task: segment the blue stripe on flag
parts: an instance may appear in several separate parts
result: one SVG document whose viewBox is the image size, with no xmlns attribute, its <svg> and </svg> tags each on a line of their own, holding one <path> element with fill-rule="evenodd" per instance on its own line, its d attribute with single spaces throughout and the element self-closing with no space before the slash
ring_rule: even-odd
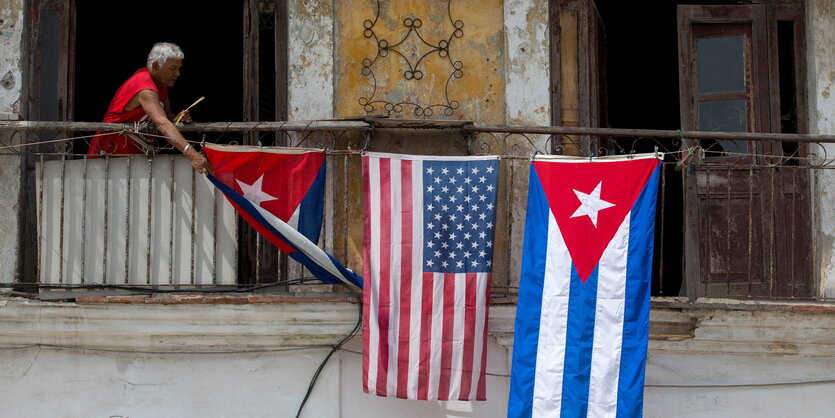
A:
<svg viewBox="0 0 835 418">
<path fill-rule="evenodd" d="M 519 289 L 516 315 L 509 402 L 508 401 L 508 417 L 530 417 L 532 413 L 535 374 L 543 289 L 543 282 L 545 274 L 550 210 L 547 200 L 535 169 L 531 163 L 528 200 L 522 259 L 522 275 L 520 282 L 526 284 Z"/>
<path fill-rule="evenodd" d="M 319 241 L 319 239 L 322 223 L 322 218 L 324 203 L 324 188 L 326 172 L 326 165 L 323 161 L 317 175 L 300 204 L 299 207 L 298 231 L 315 243 Z"/>
<path fill-rule="evenodd" d="M 253 205 L 250 201 L 227 186 L 212 176 L 206 177 L 227 196 L 231 200 L 244 210 L 271 233 L 292 247 L 296 251 L 287 254 L 296 261 L 302 264 L 317 278 L 327 283 L 349 283 L 361 288 L 363 281 L 361 276 L 346 268 L 331 256 L 320 249 L 316 248 L 331 261 L 342 277 L 335 275 L 329 271 L 302 251 L 299 246 L 306 243 L 292 241 L 282 234 L 269 223 Z M 301 239 L 308 239 L 299 233 L 298 237 Z M 308 244 L 315 246 L 311 241 Z"/>
<path fill-rule="evenodd" d="M 565 368 L 562 390 L 561 416 L 574 417 L 587 416 L 590 378 L 597 296 L 598 266 L 593 271 L 584 284 L 575 270 L 572 266 L 566 343 Z"/>
<path fill-rule="evenodd" d="M 617 417 L 638 417 L 642 416 L 645 371 L 649 326 L 651 279 L 656 206 L 659 176 L 661 165 L 659 165 L 650 177 L 631 211 L 625 301 L 623 340 L 618 388 L 618 400 Z"/>
</svg>

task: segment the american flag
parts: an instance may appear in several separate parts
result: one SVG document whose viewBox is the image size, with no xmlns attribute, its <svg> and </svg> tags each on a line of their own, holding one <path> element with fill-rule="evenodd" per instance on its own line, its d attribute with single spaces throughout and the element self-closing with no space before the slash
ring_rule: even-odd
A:
<svg viewBox="0 0 835 418">
<path fill-rule="evenodd" d="M 430 400 L 486 400 L 485 379 L 488 303 L 493 254 L 499 161 L 497 157 L 437 157 L 368 153 L 363 158 L 365 212 L 364 269 L 363 388 L 366 393 L 399 398 Z"/>
</svg>

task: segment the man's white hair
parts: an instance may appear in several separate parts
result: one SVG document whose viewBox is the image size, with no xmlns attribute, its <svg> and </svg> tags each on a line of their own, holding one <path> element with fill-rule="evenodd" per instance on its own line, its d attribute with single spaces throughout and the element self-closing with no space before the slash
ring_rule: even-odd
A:
<svg viewBox="0 0 835 418">
<path fill-rule="evenodd" d="M 160 66 L 164 65 L 169 58 L 182 59 L 185 57 L 182 51 L 176 44 L 164 42 L 159 42 L 154 45 L 148 56 L 146 65 L 148 70 L 151 70 L 153 62 L 158 62 Z"/>
</svg>

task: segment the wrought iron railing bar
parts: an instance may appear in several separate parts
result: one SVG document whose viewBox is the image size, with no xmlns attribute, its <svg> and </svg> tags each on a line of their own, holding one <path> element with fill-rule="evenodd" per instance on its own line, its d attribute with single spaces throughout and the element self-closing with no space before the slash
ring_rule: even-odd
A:
<svg viewBox="0 0 835 418">
<path fill-rule="evenodd" d="M 236 239 L 238 239 L 240 235 L 240 228 L 239 219 L 236 218 L 232 223 L 233 230 L 232 235 Z M 240 245 L 234 252 L 234 259 L 232 265 L 239 273 L 238 266 L 240 259 Z M 216 188 L 213 188 L 218 200 L 225 203 L 225 196 L 221 193 L 217 193 Z M 217 249 L 217 241 L 215 245 Z"/>
<path fill-rule="evenodd" d="M 775 271 L 776 255 L 775 248 L 777 223 L 776 214 L 776 210 L 772 209 L 770 235 L 769 239 L 770 251 L 770 259 L 769 266 L 770 270 L 769 279 L 769 296 L 774 297 L 775 275 Z M 776 208 L 776 203 L 774 190 L 775 184 L 775 168 L 769 169 L 770 175 L 770 192 L 771 196 L 770 203 L 772 208 Z"/>
<path fill-rule="evenodd" d="M 707 236 L 704 238 L 707 242 L 706 248 L 710 249 L 710 242 L 712 229 L 711 228 L 711 218 L 710 214 L 706 206 L 704 213 L 706 219 L 707 227 L 706 226 Z M 711 178 L 710 165 L 706 165 L 706 194 L 708 203 L 711 197 Z M 710 269 L 709 268 L 703 269 L 704 287 L 704 296 L 709 296 Z M 697 188 L 696 192 L 698 193 L 698 183 L 696 187 Z M 695 245 L 702 245 L 701 242 Z M 697 224 L 695 228 L 700 228 Z M 726 268 L 730 268 L 727 265 Z"/>
<path fill-rule="evenodd" d="M 261 279 L 260 274 L 260 267 L 262 244 L 262 239 L 260 234 L 257 234 L 255 239 L 256 243 L 255 260 L 255 284 L 257 285 L 261 283 L 260 280 Z"/>
<path fill-rule="evenodd" d="M 128 158 L 126 164 L 126 194 L 127 192 L 126 201 L 125 226 L 125 260 L 124 271 L 125 273 L 124 284 L 130 284 L 129 275 L 130 251 L 130 216 L 132 184 L 132 178 L 131 171 L 133 158 Z"/>
<path fill-rule="evenodd" d="M 749 167 L 749 177 L 748 181 L 749 191 L 748 220 L 748 254 L 747 261 L 748 283 L 747 297 L 752 297 L 752 286 L 753 284 L 752 277 L 753 237 L 753 216 L 754 196 L 753 191 L 754 177 L 753 173 L 754 167 L 753 165 Z"/>
<path fill-rule="evenodd" d="M 153 159 L 149 158 L 147 166 L 148 170 L 147 205 L 147 243 L 146 266 L 146 282 L 148 286 L 152 284 L 151 276 L 152 262 L 152 245 L 153 219 L 152 206 L 154 182 L 153 179 Z"/>
<path fill-rule="evenodd" d="M 85 271 L 87 239 L 86 238 L 86 218 L 87 196 L 87 187 L 88 183 L 87 178 L 87 173 L 88 157 L 85 156 L 83 160 L 82 178 L 83 182 L 82 188 L 81 211 L 81 242 L 83 243 L 81 246 L 81 262 L 80 267 L 81 279 L 81 283 L 85 285 L 86 279 Z"/>
<path fill-rule="evenodd" d="M 44 203 L 43 199 L 44 193 L 43 194 L 44 184 L 44 173 L 45 169 L 43 156 L 40 159 L 40 169 L 39 176 L 40 180 L 38 192 L 39 194 L 39 205 L 36 216 L 37 220 L 37 229 L 39 232 L 37 240 L 37 268 L 38 274 L 35 276 L 40 283 L 44 268 L 42 266 L 43 261 L 42 254 L 43 240 L 45 240 L 46 234 L 44 226 L 44 217 L 43 213 Z M 59 272 L 59 278 L 60 276 L 60 270 Z"/>
<path fill-rule="evenodd" d="M 176 157 L 171 155 L 170 184 L 170 189 L 169 187 L 171 209 L 169 225 L 169 255 L 168 253 L 169 261 L 169 284 L 174 284 L 173 275 L 174 253 L 174 236 L 176 207 L 175 202 L 175 183 L 174 179 L 175 175 L 175 165 Z"/>
<path fill-rule="evenodd" d="M 661 196 L 660 203 L 661 201 L 660 226 L 659 261 L 659 266 L 658 270 L 659 276 L 659 294 L 664 295 L 663 285 L 664 271 L 664 258 L 665 236 L 665 224 L 666 202 L 666 170 L 665 163 L 662 161 L 660 169 L 661 169 Z"/>
<path fill-rule="evenodd" d="M 196 217 L 196 174 L 195 170 L 190 170 L 191 178 L 191 234 L 190 257 L 190 272 L 189 276 L 191 285 L 195 285 L 195 259 Z"/>
<path fill-rule="evenodd" d="M 797 171 L 791 171 L 792 175 L 792 190 L 791 194 L 792 202 L 792 208 L 790 218 L 790 237 L 791 235 L 790 243 L 796 243 L 795 237 L 796 211 L 796 202 L 798 198 L 796 182 L 796 175 Z M 789 280 L 791 291 L 791 297 L 795 298 L 795 290 L 796 286 L 794 278 L 795 278 L 794 272 L 795 268 L 795 252 L 791 248 L 789 249 L 790 255 L 789 269 L 790 271 L 790 280 Z"/>
<path fill-rule="evenodd" d="M 727 296 L 731 296 L 731 284 L 730 275 L 731 265 L 730 261 L 731 245 L 731 214 L 730 210 L 731 196 L 731 180 L 732 182 L 731 168 L 727 167 L 726 190 L 726 201 L 725 205 L 726 231 L 725 263 L 726 267 L 725 272 L 725 280 L 727 284 Z"/>
<path fill-rule="evenodd" d="M 512 207 L 513 181 L 513 177 L 514 167 L 512 161 L 508 161 L 507 167 L 508 165 L 506 184 L 506 191 L 505 195 L 506 199 L 506 205 L 505 212 L 507 232 L 507 241 L 506 239 L 507 250 L 504 254 L 507 256 L 506 271 L 507 275 L 504 281 L 507 285 L 511 285 L 510 276 L 510 258 L 513 246 L 512 245 L 513 232 L 514 228 Z M 495 242 L 495 234 L 492 241 Z"/>
<path fill-rule="evenodd" d="M 60 244 L 59 248 L 61 253 L 59 259 L 59 269 L 58 273 L 59 277 L 59 284 L 63 284 L 64 280 L 64 247 L 65 235 L 64 231 L 65 225 L 65 198 L 66 166 L 66 159 L 62 158 L 61 163 L 61 172 L 60 203 L 60 233 Z"/>
<path fill-rule="evenodd" d="M 350 216 L 348 204 L 343 204 L 344 211 L 343 232 L 343 244 L 342 255 L 347 261 L 348 255 L 349 225 L 348 221 Z M 343 158 L 343 171 L 342 175 L 343 179 L 343 183 L 342 192 L 344 193 L 343 197 L 343 201 L 347 203 L 348 201 L 348 173 L 349 155 L 346 154 Z"/>
<path fill-rule="evenodd" d="M 686 131 L 613 128 L 595 128 L 552 126 L 528 126 L 476 124 L 465 121 L 458 121 L 451 123 L 443 121 L 407 120 L 398 121 L 389 119 L 365 118 L 364 121 L 348 120 L 330 120 L 275 122 L 225 122 L 193 123 L 179 127 L 179 131 L 204 133 L 213 132 L 299 131 L 355 130 L 360 131 L 369 131 L 375 129 L 452 129 L 475 133 L 480 132 L 534 134 L 579 135 L 632 137 L 650 137 L 670 139 L 679 139 L 683 137 L 691 139 L 717 139 L 759 141 L 787 141 L 807 143 L 835 143 L 835 135 L 729 132 Z M 92 131 L 113 132 L 135 129 L 133 124 L 90 122 L 18 121 L 0 121 L 0 132 L 17 130 L 76 131 Z M 382 124 L 375 127 L 375 123 Z M 20 147 L 27 146 L 21 143 Z"/>
<path fill-rule="evenodd" d="M 104 200 L 103 217 L 103 236 L 102 273 L 102 284 L 107 284 L 107 252 L 108 236 L 107 238 L 108 230 L 108 210 L 109 206 L 108 204 L 109 198 L 108 194 L 109 190 L 108 184 L 109 180 L 109 163 L 110 157 L 106 155 L 104 157 L 104 189 L 103 196 Z"/>
<path fill-rule="evenodd" d="M 217 286 L 218 280 L 218 275 L 217 254 L 218 250 L 217 229 L 217 217 L 218 207 L 222 201 L 219 201 L 220 196 L 218 196 L 216 187 L 211 187 L 212 203 L 212 230 L 213 228 L 212 237 L 213 242 L 212 257 L 212 284 Z"/>
</svg>

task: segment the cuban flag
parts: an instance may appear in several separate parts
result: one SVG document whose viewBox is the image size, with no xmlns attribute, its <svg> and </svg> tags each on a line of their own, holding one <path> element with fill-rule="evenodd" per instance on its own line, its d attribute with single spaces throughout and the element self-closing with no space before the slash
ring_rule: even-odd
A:
<svg viewBox="0 0 835 418">
<path fill-rule="evenodd" d="M 593 160 L 554 156 L 536 157 L 531 165 L 521 278 L 516 317 L 508 417 L 637 417 L 642 415 L 644 378 L 649 328 L 649 312 L 655 212 L 660 164 L 656 155 L 606 157 Z"/>
<path fill-rule="evenodd" d="M 362 288 L 362 277 L 344 266 L 317 246 L 322 223 L 323 213 L 325 177 L 325 153 L 321 150 L 270 147 L 230 146 L 207 144 L 203 149 L 216 173 L 207 177 L 230 201 L 242 218 L 279 249 L 304 266 L 317 278 L 327 283 L 344 283 L 358 288 Z"/>
</svg>

